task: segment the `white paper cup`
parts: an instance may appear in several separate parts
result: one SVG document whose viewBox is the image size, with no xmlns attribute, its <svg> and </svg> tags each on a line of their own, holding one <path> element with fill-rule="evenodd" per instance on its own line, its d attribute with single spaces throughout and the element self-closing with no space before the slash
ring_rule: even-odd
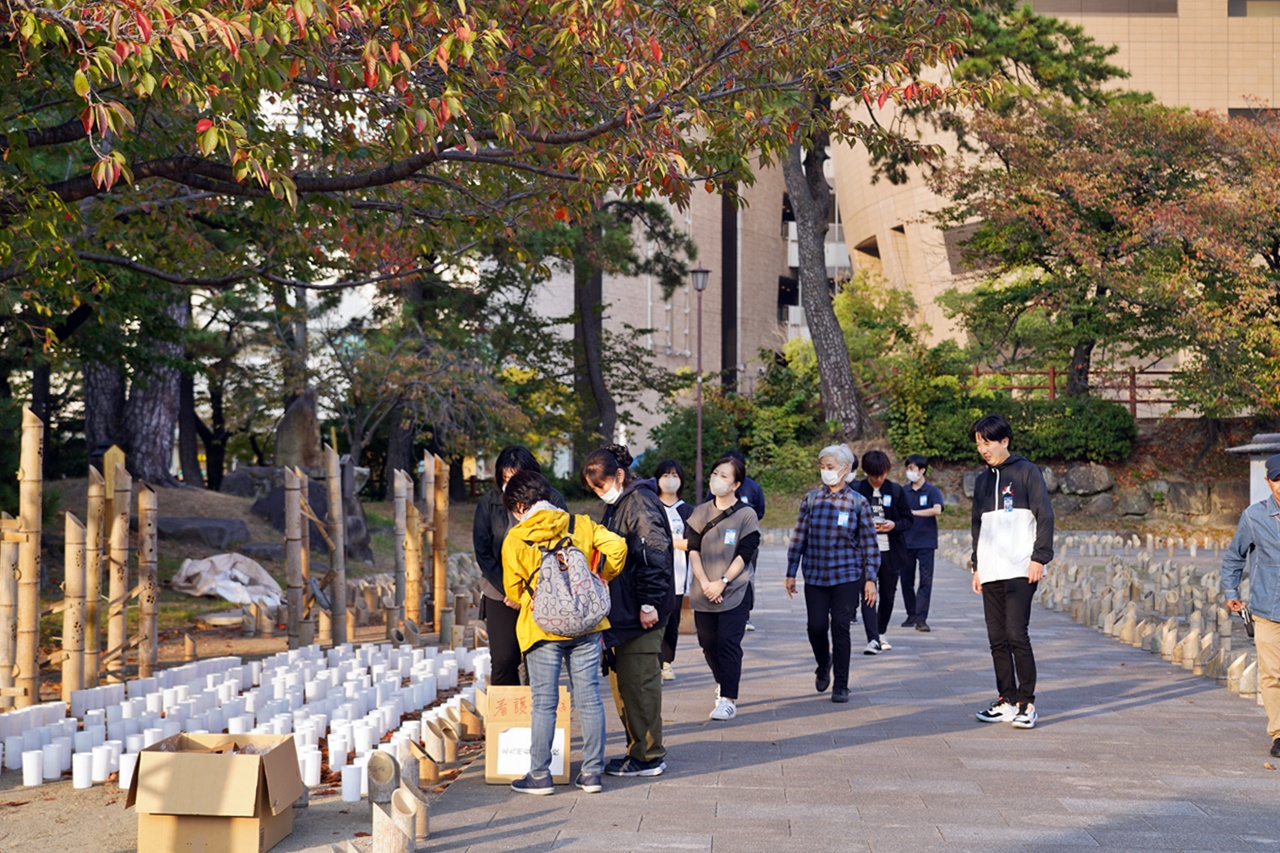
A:
<svg viewBox="0 0 1280 853">
<path fill-rule="evenodd" d="M 22 753 L 23 784 L 29 787 L 38 786 L 43 783 L 43 750 L 30 750 Z"/>
</svg>

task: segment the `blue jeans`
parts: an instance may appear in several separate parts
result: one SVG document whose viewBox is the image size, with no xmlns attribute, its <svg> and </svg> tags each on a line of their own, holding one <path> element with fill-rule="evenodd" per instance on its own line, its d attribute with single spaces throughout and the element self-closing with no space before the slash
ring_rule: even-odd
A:
<svg viewBox="0 0 1280 853">
<path fill-rule="evenodd" d="M 531 774 L 540 777 L 550 773 L 561 667 L 567 663 L 569 687 L 582 731 L 583 751 L 581 770 L 583 774 L 603 773 L 604 759 L 605 721 L 598 681 L 600 667 L 602 634 L 598 632 L 570 640 L 544 641 L 532 647 L 525 655 L 532 695 L 531 750 Z"/>
</svg>

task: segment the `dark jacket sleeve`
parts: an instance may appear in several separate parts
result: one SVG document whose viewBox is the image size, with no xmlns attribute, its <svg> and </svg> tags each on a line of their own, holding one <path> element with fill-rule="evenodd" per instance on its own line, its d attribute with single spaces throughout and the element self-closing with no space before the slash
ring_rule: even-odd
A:
<svg viewBox="0 0 1280 853">
<path fill-rule="evenodd" d="M 763 491 L 757 482 L 748 477 L 739 493 L 749 491 L 748 502 L 757 513 L 758 520 L 763 520 L 765 515 L 766 507 L 765 497 Z"/>
<path fill-rule="evenodd" d="M 686 502 L 682 502 L 677 508 L 677 513 L 683 521 L 687 523 L 695 508 L 690 504 Z"/>
<path fill-rule="evenodd" d="M 490 493 L 486 493 L 478 503 L 473 523 L 473 543 L 474 555 L 483 577 L 500 590 L 504 589 L 503 571 L 499 553 L 501 543 L 494 543 L 492 511 L 495 505 Z"/>
<path fill-rule="evenodd" d="M 1053 558 L 1054 512 L 1048 491 L 1041 472 L 1037 466 L 1029 462 L 1024 465 L 1025 491 L 1028 497 L 1029 506 L 1036 520 L 1036 539 L 1031 556 L 1032 561 L 1047 565 Z"/>
<path fill-rule="evenodd" d="M 905 488 L 895 482 L 894 486 L 895 492 L 893 499 L 894 509 L 892 520 L 896 523 L 893 532 L 901 540 L 914 523 L 914 517 L 909 502 L 909 496 Z"/>
<path fill-rule="evenodd" d="M 969 567 L 971 572 L 976 570 L 977 547 L 979 540 L 983 513 L 989 508 L 990 496 L 986 494 L 985 480 L 990 477 L 990 473 L 985 471 L 978 475 L 975 481 L 973 498 L 971 508 L 971 557 Z"/>
<path fill-rule="evenodd" d="M 671 539 L 664 510 L 656 498 L 651 498 L 648 493 L 642 492 L 633 496 L 629 510 L 636 513 L 632 533 L 628 538 L 629 553 L 635 553 L 635 559 L 632 564 L 636 572 L 636 588 L 639 605 L 649 604 L 660 610 L 665 608 L 672 588 L 673 568 Z"/>
<path fill-rule="evenodd" d="M 555 506 L 566 511 L 568 511 L 567 503 L 563 495 L 557 489 L 551 488 L 551 503 Z"/>
</svg>

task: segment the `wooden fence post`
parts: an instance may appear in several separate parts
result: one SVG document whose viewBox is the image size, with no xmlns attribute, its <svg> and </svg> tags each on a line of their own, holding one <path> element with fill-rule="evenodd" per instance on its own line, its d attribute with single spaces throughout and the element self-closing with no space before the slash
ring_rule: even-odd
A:
<svg viewBox="0 0 1280 853">
<path fill-rule="evenodd" d="M 428 452 L 424 454 L 422 483 L 424 495 L 423 525 L 426 536 L 423 557 L 424 592 L 429 596 L 429 600 L 434 603 L 436 599 L 434 592 L 434 570 L 433 566 L 435 530 L 435 457 Z M 428 613 L 421 614 L 425 617 L 429 615 L 432 619 L 432 630 L 436 629 L 434 605 Z M 426 626 L 420 622 L 420 631 L 426 633 Z"/>
<path fill-rule="evenodd" d="M 411 620 L 420 627 L 422 597 L 422 542 L 420 513 L 415 503 L 408 501 L 406 505 L 406 536 L 404 541 L 405 563 L 405 591 L 404 620 Z M 412 494 L 413 478 L 406 473 L 400 472 L 409 494 Z"/>
<path fill-rule="evenodd" d="M 407 508 L 412 492 L 412 481 L 406 482 L 407 478 L 402 470 L 396 469 L 392 476 L 394 524 L 394 607 L 387 613 L 386 624 L 387 636 L 390 637 L 406 614 L 406 554 Z M 409 491 L 406 495 L 406 484 Z"/>
<path fill-rule="evenodd" d="M 1137 393 L 1136 372 L 1135 368 L 1131 366 L 1128 371 L 1129 397 L 1129 405 L 1131 416 L 1136 418 L 1137 402 Z"/>
<path fill-rule="evenodd" d="M 286 468 L 284 476 L 285 484 L 285 551 L 287 582 L 286 600 L 287 604 L 287 632 L 289 649 L 299 648 L 300 639 L 300 623 L 303 601 L 301 539 L 302 514 L 301 509 L 301 483 L 297 472 L 291 468 Z"/>
<path fill-rule="evenodd" d="M 117 683 L 125 681 L 125 667 L 128 647 L 127 606 L 130 589 L 128 582 L 129 573 L 130 497 L 132 490 L 132 479 L 123 465 L 117 463 L 114 470 L 113 515 L 109 520 L 110 532 L 108 563 L 108 616 L 107 647 L 103 663 L 108 681 Z"/>
<path fill-rule="evenodd" d="M 65 517 L 64 546 L 64 596 L 61 675 L 61 700 L 70 705 L 72 692 L 84 689 L 85 664 L 84 653 L 86 577 L 86 528 L 72 513 L 66 512 Z"/>
<path fill-rule="evenodd" d="M 330 569 L 332 577 L 329 593 L 331 604 L 331 622 L 332 642 L 337 645 L 348 641 L 346 618 L 347 595 L 345 561 L 345 505 L 342 486 L 342 473 L 336 448 L 326 445 L 324 452 L 328 506 L 326 525 L 332 545 L 330 552 Z"/>
<path fill-rule="evenodd" d="M 26 707 L 40 703 L 38 661 L 40 618 L 40 562 L 42 474 L 44 424 L 30 409 L 23 407 L 21 457 L 19 473 L 19 547 L 17 590 L 17 625 L 15 664 L 15 687 L 21 692 L 16 698 L 16 707 Z"/>
<path fill-rule="evenodd" d="M 1048 381 L 1049 399 L 1051 402 L 1056 400 L 1056 380 L 1057 378 L 1055 366 L 1050 365 L 1048 369 Z"/>
<path fill-rule="evenodd" d="M 85 668 L 84 687 L 98 687 L 100 680 L 101 652 L 102 639 L 101 634 L 102 564 L 105 523 L 105 484 L 103 475 L 92 465 L 89 470 L 86 528 L 85 565 L 86 576 L 85 587 L 85 630 L 86 640 L 84 650 Z"/>
<path fill-rule="evenodd" d="M 145 483 L 140 483 L 138 498 L 139 536 L 139 597 L 138 646 L 139 677 L 146 678 L 153 677 L 158 663 L 158 594 L 157 557 L 158 544 L 157 521 L 158 514 L 157 497 L 153 488 Z"/>
<path fill-rule="evenodd" d="M 13 706 L 14 668 L 16 657 L 18 544 L 16 538 L 0 537 L 0 711 Z M 16 529 L 16 521 L 6 512 L 0 514 L 0 518 L 6 523 L 0 530 Z"/>
<path fill-rule="evenodd" d="M 437 455 L 434 459 L 435 472 L 434 483 L 432 556 L 433 560 L 433 579 L 434 625 L 439 632 L 441 624 L 440 618 L 442 610 L 451 602 L 447 602 L 447 538 L 449 503 L 449 470 L 447 464 Z M 441 642 L 446 642 L 442 635 Z"/>
</svg>

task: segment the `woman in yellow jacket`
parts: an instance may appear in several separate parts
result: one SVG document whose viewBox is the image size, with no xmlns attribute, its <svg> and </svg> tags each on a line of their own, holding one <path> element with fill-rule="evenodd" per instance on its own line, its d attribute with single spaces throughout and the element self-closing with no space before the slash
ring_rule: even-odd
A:
<svg viewBox="0 0 1280 853">
<path fill-rule="evenodd" d="M 569 534 L 569 514 L 551 503 L 551 487 L 539 472 L 526 471 L 515 474 L 508 482 L 503 497 L 504 506 L 519 521 L 508 533 L 501 549 L 505 595 L 521 604 L 515 633 L 526 662 L 532 693 L 531 766 L 530 773 L 510 785 L 514 791 L 532 794 L 552 794 L 554 787 L 550 771 L 561 668 L 567 664 L 572 700 L 578 711 L 583 741 L 583 760 L 575 784 L 587 793 L 600 792 L 604 759 L 605 717 L 598 684 L 602 632 L 610 626 L 607 617 L 583 637 L 569 638 L 547 633 L 532 619 L 532 599 L 543 557 L 541 548 L 549 548 Z M 571 540 L 591 560 L 597 552 L 604 557 L 599 574 L 606 583 L 621 571 L 628 553 L 625 540 L 583 515 L 576 516 Z"/>
</svg>

